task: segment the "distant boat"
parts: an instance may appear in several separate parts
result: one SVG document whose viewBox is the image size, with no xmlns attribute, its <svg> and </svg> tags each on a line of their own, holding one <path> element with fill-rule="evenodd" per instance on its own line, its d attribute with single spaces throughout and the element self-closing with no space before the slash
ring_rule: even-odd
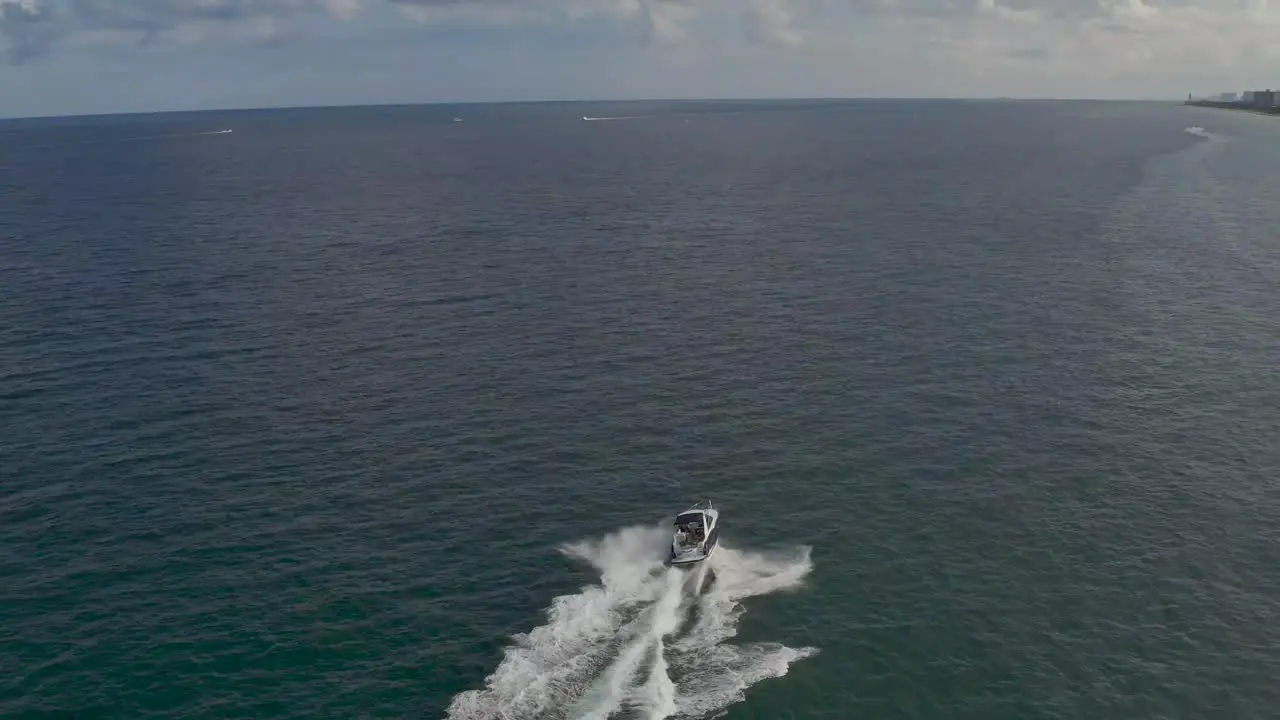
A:
<svg viewBox="0 0 1280 720">
<path fill-rule="evenodd" d="M 456 117 L 454 119 L 453 117 L 453 122 L 458 123 L 463 122 L 462 118 Z"/>
</svg>

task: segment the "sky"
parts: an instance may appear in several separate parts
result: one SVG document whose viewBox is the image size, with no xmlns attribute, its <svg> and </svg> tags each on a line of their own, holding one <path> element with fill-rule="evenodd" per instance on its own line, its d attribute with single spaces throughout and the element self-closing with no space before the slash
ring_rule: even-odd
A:
<svg viewBox="0 0 1280 720">
<path fill-rule="evenodd" d="M 0 0 L 0 117 L 252 107 L 394 103 L 654 98 L 879 97 L 1069 97 L 1159 99 L 1280 85 L 1280 11 L 1271 11 L 1266 0 Z"/>
</svg>

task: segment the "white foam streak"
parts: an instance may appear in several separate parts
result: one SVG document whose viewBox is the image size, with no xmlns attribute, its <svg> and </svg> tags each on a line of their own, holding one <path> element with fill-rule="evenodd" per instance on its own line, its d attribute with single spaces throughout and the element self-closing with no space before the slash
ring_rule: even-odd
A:
<svg viewBox="0 0 1280 720">
<path fill-rule="evenodd" d="M 605 116 L 599 117 L 583 116 L 582 121 L 610 121 L 633 120 L 663 118 L 672 118 L 698 116 L 736 115 L 745 114 L 747 111 L 702 111 L 700 112 L 672 112 L 657 114 L 651 114 L 627 116 Z"/>
<path fill-rule="evenodd" d="M 588 562 L 601 573 L 599 584 L 553 600 L 545 624 L 516 637 L 484 688 L 456 695 L 449 709 L 449 718 L 565 718 L 603 720 L 623 710 L 651 720 L 680 715 L 702 716 L 741 700 L 746 689 L 762 679 L 784 675 L 791 663 L 817 651 L 772 644 L 737 646 L 722 644 L 737 634 L 737 620 L 744 611 L 741 600 L 799 586 L 811 568 L 807 547 L 779 557 L 741 551 L 722 546 L 708 563 L 715 578 L 703 578 L 704 570 L 687 571 L 662 567 L 669 536 L 665 527 L 628 527 L 601 539 L 565 546 L 564 553 Z M 681 638 L 691 614 L 698 618 Z"/>
<path fill-rule="evenodd" d="M 669 675 L 668 665 L 660 646 L 648 680 L 642 689 L 637 704 L 642 709 L 647 720 L 660 720 L 667 717 L 676 712 L 677 707 L 675 701 L 676 687 Z"/>
<path fill-rule="evenodd" d="M 57 143 L 53 143 L 19 146 L 25 148 L 42 148 L 87 145 L 96 145 L 119 142 L 127 142 L 163 139 L 196 137 L 228 134 L 233 133 L 232 128 L 223 130 L 135 136 Z"/>
</svg>

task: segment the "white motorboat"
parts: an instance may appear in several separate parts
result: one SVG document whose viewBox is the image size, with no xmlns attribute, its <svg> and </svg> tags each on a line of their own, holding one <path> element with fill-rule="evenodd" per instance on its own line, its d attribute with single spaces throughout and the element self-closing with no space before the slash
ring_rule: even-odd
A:
<svg viewBox="0 0 1280 720">
<path fill-rule="evenodd" d="M 689 566 L 710 558 L 717 546 L 719 532 L 718 511 L 713 508 L 710 502 L 706 502 L 704 507 L 700 504 L 680 513 L 675 520 L 675 533 L 673 538 L 667 563 L 673 566 Z"/>
</svg>

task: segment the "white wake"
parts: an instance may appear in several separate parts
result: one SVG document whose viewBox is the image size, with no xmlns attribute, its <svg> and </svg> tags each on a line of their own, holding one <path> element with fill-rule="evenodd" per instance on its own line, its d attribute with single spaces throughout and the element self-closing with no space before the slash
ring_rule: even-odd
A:
<svg viewBox="0 0 1280 720">
<path fill-rule="evenodd" d="M 234 132 L 231 128 L 222 130 L 206 131 L 118 137 L 119 138 L 104 138 L 89 140 L 19 146 L 28 149 L 87 145 L 96 145 L 120 142 L 127 142 L 177 138 L 183 138 L 230 134 Z"/>
<path fill-rule="evenodd" d="M 662 562 L 671 534 L 663 527 L 628 527 L 596 541 L 584 541 L 563 548 L 566 554 L 587 561 L 600 572 L 600 583 L 552 600 L 547 623 L 516 637 L 483 689 L 464 692 L 453 698 L 448 717 L 455 719 L 604 720 L 619 713 L 654 720 L 671 717 L 705 717 L 743 699 L 745 689 L 766 678 L 784 676 L 793 662 L 816 653 L 816 648 L 791 648 L 775 643 L 733 644 L 744 599 L 798 587 L 812 568 L 807 546 L 779 555 L 746 552 L 723 546 L 700 568 L 685 570 L 666 568 Z"/>
</svg>

